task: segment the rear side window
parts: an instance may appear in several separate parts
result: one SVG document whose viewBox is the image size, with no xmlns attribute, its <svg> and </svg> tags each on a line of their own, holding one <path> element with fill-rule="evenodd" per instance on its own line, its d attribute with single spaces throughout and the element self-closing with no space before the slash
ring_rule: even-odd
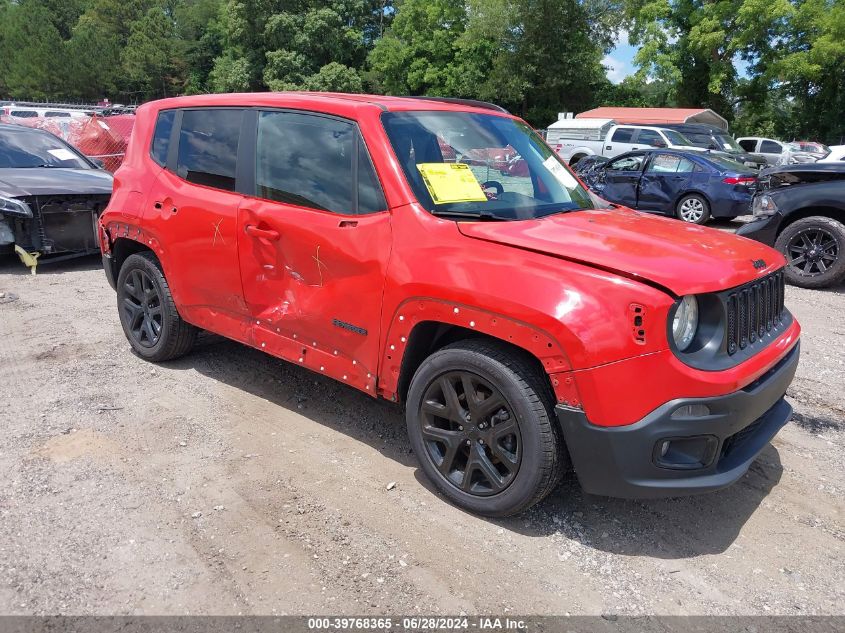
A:
<svg viewBox="0 0 845 633">
<path fill-rule="evenodd" d="M 63 118 L 72 116 L 69 114 L 71 113 L 63 112 L 52 111 L 48 111 L 45 113 L 45 117 L 59 117 Z"/>
<path fill-rule="evenodd" d="M 368 213 L 385 210 L 384 198 L 362 140 L 353 124 L 325 117 L 286 112 L 263 112 L 259 114 L 256 159 L 256 191 L 258 196 L 269 200 L 343 214 Z M 357 167 L 357 181 L 354 175 Z"/>
<path fill-rule="evenodd" d="M 666 143 L 657 131 L 643 129 L 639 131 L 638 143 L 644 144 L 656 147 L 665 147 Z"/>
<path fill-rule="evenodd" d="M 614 142 L 618 142 L 627 143 L 632 141 L 634 130 L 633 128 L 618 128 L 614 133 L 611 139 Z"/>
<path fill-rule="evenodd" d="M 179 139 L 177 167 L 177 175 L 190 182 L 227 191 L 234 191 L 236 182 L 236 170 L 238 146 L 243 110 L 227 109 L 183 110 Z"/>
<path fill-rule="evenodd" d="M 781 145 L 775 142 L 765 140 L 761 142 L 761 146 L 760 151 L 763 153 L 773 153 L 778 154 L 782 152 L 782 149 Z"/>
<path fill-rule="evenodd" d="M 747 152 L 754 152 L 756 147 L 756 141 L 753 139 L 746 139 L 739 141 L 739 145 Z"/>
<path fill-rule="evenodd" d="M 159 113 L 157 120 L 152 143 L 151 152 L 151 156 L 159 165 L 164 166 L 166 165 L 171 136 L 176 110 L 167 110 Z"/>
<path fill-rule="evenodd" d="M 35 111 L 11 111 L 10 116 L 21 118 L 34 118 L 38 116 L 38 113 Z"/>
</svg>

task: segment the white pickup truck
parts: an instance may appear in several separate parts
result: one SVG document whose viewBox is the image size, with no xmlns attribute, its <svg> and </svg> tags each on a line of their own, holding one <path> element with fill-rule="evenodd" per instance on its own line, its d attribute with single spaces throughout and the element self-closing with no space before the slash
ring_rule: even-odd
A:
<svg viewBox="0 0 845 633">
<path fill-rule="evenodd" d="M 654 126 L 632 125 L 619 125 L 612 119 L 560 119 L 550 125 L 547 131 L 546 142 L 565 160 L 572 166 L 586 156 L 598 155 L 610 158 L 626 152 L 639 149 L 658 148 L 684 149 L 700 151 L 681 134 L 675 131 Z"/>
</svg>

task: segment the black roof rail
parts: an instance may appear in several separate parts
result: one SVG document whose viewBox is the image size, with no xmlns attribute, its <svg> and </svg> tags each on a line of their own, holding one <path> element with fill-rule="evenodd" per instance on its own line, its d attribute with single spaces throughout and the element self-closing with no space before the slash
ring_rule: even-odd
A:
<svg viewBox="0 0 845 633">
<path fill-rule="evenodd" d="M 432 101 L 457 104 L 462 105 L 492 110 L 508 114 L 510 114 L 506 109 L 496 104 L 478 100 L 457 98 L 445 97 L 419 96 L 407 96 L 407 98 Z"/>
</svg>

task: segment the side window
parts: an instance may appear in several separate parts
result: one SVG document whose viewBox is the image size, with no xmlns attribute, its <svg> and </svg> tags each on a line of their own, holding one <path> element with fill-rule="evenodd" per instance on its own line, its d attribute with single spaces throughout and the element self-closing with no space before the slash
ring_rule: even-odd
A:
<svg viewBox="0 0 845 633">
<path fill-rule="evenodd" d="M 607 170 L 624 171 L 641 171 L 644 156 L 640 155 L 635 155 L 633 156 L 627 156 L 613 161 L 608 165 Z"/>
<path fill-rule="evenodd" d="M 260 112 L 258 123 L 256 170 L 256 191 L 258 196 L 265 199 L 343 214 L 368 213 L 384 210 L 386 206 L 379 184 L 362 140 L 353 124 L 326 117 L 288 112 Z M 358 179 L 353 178 L 356 162 L 358 169 Z M 357 191 L 358 209 L 354 208 Z"/>
<path fill-rule="evenodd" d="M 616 142 L 626 143 L 631 142 L 633 137 L 634 129 L 632 128 L 618 128 L 612 136 L 611 141 Z"/>
<path fill-rule="evenodd" d="M 162 166 L 166 165 L 167 158 L 171 134 L 176 111 L 174 110 L 166 110 L 159 113 L 154 132 L 151 149 L 151 155 L 154 161 Z"/>
<path fill-rule="evenodd" d="M 686 158 L 682 157 L 681 158 L 677 169 L 677 173 L 691 173 L 695 171 L 697 165 L 692 161 Z"/>
<path fill-rule="evenodd" d="M 675 173 L 678 169 L 679 164 L 681 160 L 679 156 L 671 154 L 656 154 L 653 158 L 649 166 L 648 171 L 651 173 Z"/>
<path fill-rule="evenodd" d="M 738 141 L 743 150 L 747 152 L 754 152 L 756 147 L 756 140 L 752 139 L 742 139 L 744 140 Z"/>
<path fill-rule="evenodd" d="M 760 153 L 766 153 L 779 154 L 783 152 L 781 145 L 773 141 L 764 140 L 761 142 L 761 146 Z"/>
<path fill-rule="evenodd" d="M 228 191 L 234 191 L 239 136 L 243 111 L 232 109 L 205 109 L 201 110 L 184 110 L 179 137 L 178 159 L 176 173 L 182 178 L 190 182 Z"/>
<path fill-rule="evenodd" d="M 645 144 L 654 147 L 666 147 L 666 143 L 657 131 L 643 129 L 639 131 L 637 143 Z"/>
</svg>

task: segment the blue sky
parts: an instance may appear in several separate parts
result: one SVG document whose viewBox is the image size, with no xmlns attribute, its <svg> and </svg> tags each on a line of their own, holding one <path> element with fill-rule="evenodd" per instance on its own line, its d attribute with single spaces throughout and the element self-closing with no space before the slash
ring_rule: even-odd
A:
<svg viewBox="0 0 845 633">
<path fill-rule="evenodd" d="M 628 39 L 628 33 L 625 31 L 621 31 L 617 39 L 615 48 L 607 55 L 603 59 L 602 63 L 608 68 L 607 75 L 610 81 L 615 84 L 620 83 L 625 77 L 634 73 L 636 69 L 633 63 L 633 58 L 637 49 L 629 44 Z"/>
</svg>

